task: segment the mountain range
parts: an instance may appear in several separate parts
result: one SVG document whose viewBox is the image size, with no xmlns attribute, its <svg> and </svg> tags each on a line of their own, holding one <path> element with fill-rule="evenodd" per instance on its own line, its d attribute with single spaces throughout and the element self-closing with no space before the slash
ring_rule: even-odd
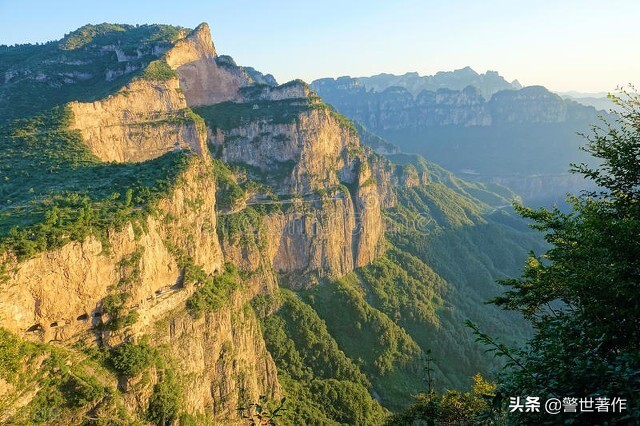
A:
<svg viewBox="0 0 640 426">
<path fill-rule="evenodd" d="M 372 91 L 381 92 L 391 87 L 403 87 L 415 96 L 424 91 L 435 91 L 442 89 L 461 90 L 469 86 L 475 87 L 487 99 L 500 90 L 519 89 L 523 86 L 516 80 L 509 82 L 495 71 L 488 71 L 480 75 L 469 66 L 455 71 L 441 71 L 431 76 L 422 76 L 415 72 L 409 72 L 402 75 L 396 75 L 384 73 L 368 77 L 357 77 L 357 81 L 368 90 Z"/>
<path fill-rule="evenodd" d="M 507 207 L 517 194 L 498 183 L 469 182 L 418 155 L 399 151 L 380 136 L 415 129 L 409 118 L 436 105 L 441 117 L 460 127 L 520 124 L 532 115 L 545 124 L 589 117 L 592 110 L 561 102 L 540 87 L 495 93 L 491 104 L 475 89 L 423 92 L 416 98 L 405 89 L 390 88 L 379 94 L 366 92 L 356 80 L 311 87 L 300 80 L 278 85 L 274 78 L 217 53 L 207 23 L 192 29 L 160 25 L 87 25 L 54 42 L 0 48 L 0 261 L 0 422 L 6 424 L 85 424 L 89 422 L 131 424 L 240 424 L 251 409 L 285 407 L 277 424 L 381 424 L 426 388 L 424 372 L 426 353 L 432 358 L 436 388 L 467 388 L 476 372 L 485 374 L 502 365 L 479 346 L 464 321 L 470 319 L 511 345 L 522 341 L 531 332 L 523 318 L 484 303 L 501 291 L 495 280 L 518 275 L 529 250 L 543 251 L 545 242 Z M 329 99 L 341 112 L 354 91 L 362 104 L 353 113 L 365 126 L 351 121 L 322 100 Z M 533 113 L 525 108 L 533 99 L 541 104 Z M 521 107 L 505 110 L 506 101 Z"/>
<path fill-rule="evenodd" d="M 314 90 L 341 113 L 395 145 L 402 151 L 421 154 L 467 180 L 492 182 L 508 186 L 530 203 L 544 205 L 562 202 L 567 192 L 576 193 L 590 186 L 585 180 L 568 172 L 570 163 L 591 162 L 590 157 L 579 149 L 585 142 L 580 133 L 587 133 L 605 112 L 561 97 L 540 86 L 521 87 L 516 83 L 508 83 L 496 73 L 478 74 L 468 68 L 448 73 L 439 73 L 432 77 L 420 77 L 421 85 L 413 84 L 417 77 L 408 80 L 405 76 L 384 77 L 388 87 L 379 84 L 380 76 L 365 78 L 316 79 L 311 85 Z M 443 85 L 450 81 L 456 82 L 449 87 L 437 88 L 433 81 Z M 495 83 L 487 87 L 488 79 Z"/>
</svg>

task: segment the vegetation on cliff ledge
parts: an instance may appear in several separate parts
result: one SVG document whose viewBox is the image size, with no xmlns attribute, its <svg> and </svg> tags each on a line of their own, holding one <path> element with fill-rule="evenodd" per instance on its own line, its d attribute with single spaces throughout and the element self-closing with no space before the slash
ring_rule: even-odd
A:
<svg viewBox="0 0 640 426">
<path fill-rule="evenodd" d="M 69 108 L 60 107 L 28 119 L 17 120 L 0 127 L 0 236 L 0 251 L 8 250 L 23 260 L 41 251 L 60 247 L 70 241 L 81 241 L 91 234 L 105 241 L 108 227 L 117 228 L 152 211 L 157 201 L 168 194 L 178 178 L 187 168 L 191 160 L 185 153 L 169 153 L 156 159 L 141 163 L 121 164 L 99 162 L 83 143 L 79 133 L 67 129 L 72 117 Z"/>
<path fill-rule="evenodd" d="M 0 46 L 0 75 L 5 76 L 5 84 L 0 86 L 0 123 L 41 113 L 75 100 L 87 102 L 103 98 L 124 86 L 134 78 L 144 72 L 145 67 L 171 46 L 174 41 L 185 35 L 185 28 L 165 25 L 141 25 L 101 24 L 97 25 L 87 25 L 67 35 L 61 40 L 38 45 Z"/>
<path fill-rule="evenodd" d="M 357 131 L 352 123 L 342 115 L 336 112 L 334 108 L 323 102 L 316 95 L 304 98 L 294 98 L 279 100 L 257 100 L 240 103 L 229 101 L 212 105 L 195 107 L 193 109 L 197 114 L 203 117 L 208 127 L 213 129 L 230 130 L 252 123 L 262 121 L 271 124 L 286 124 L 299 123 L 302 113 L 314 110 L 327 110 L 340 125 L 349 130 L 352 134 L 357 135 Z"/>
</svg>

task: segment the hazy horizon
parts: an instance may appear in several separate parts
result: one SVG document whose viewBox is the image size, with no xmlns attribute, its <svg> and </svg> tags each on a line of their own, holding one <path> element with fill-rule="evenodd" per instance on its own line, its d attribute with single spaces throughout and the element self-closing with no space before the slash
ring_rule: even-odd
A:
<svg viewBox="0 0 640 426">
<path fill-rule="evenodd" d="M 107 22 L 133 24 L 163 23 L 193 28 L 201 22 L 209 22 L 218 53 L 230 55 L 240 64 L 273 74 L 280 83 L 297 78 L 310 82 L 318 78 L 345 76 L 359 77 L 387 73 L 401 75 L 411 71 L 430 76 L 439 71 L 451 71 L 469 66 L 480 74 L 489 70 L 498 71 L 508 82 L 517 79 L 522 85 L 542 85 L 556 92 L 611 92 L 618 86 L 637 82 L 640 74 L 640 60 L 632 55 L 635 40 L 640 39 L 640 29 L 635 24 L 640 13 L 640 3 L 620 0 L 614 7 L 593 1 L 541 2 L 514 5 L 506 0 L 480 4 L 464 1 L 445 5 L 413 0 L 404 0 L 388 4 L 370 4 L 364 1 L 340 2 L 333 0 L 307 8 L 293 1 L 256 2 L 247 8 L 227 0 L 211 4 L 200 1 L 184 1 L 180 3 L 142 1 L 134 3 L 117 0 L 103 4 L 94 4 L 89 11 L 80 1 L 72 0 L 60 5 L 43 1 L 23 1 L 8 0 L 0 2 L 0 44 L 41 43 L 58 39 L 85 24 Z"/>
</svg>

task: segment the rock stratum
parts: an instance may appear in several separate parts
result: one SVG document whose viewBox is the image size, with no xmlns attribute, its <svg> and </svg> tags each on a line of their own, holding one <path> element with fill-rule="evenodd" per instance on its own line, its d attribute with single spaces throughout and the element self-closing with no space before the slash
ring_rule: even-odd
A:
<svg viewBox="0 0 640 426">
<path fill-rule="evenodd" d="M 336 113 L 301 80 L 278 85 L 273 78 L 216 53 L 207 23 L 192 30 L 162 26 L 103 25 L 82 27 L 60 41 L 38 46 L 3 47 L 0 111 L 2 116 L 3 187 L 0 304 L 1 358 L 7 362 L 0 368 L 0 422 L 7 424 L 43 423 L 76 424 L 99 421 L 133 424 L 242 424 L 256 403 L 274 405 L 285 395 L 294 402 L 284 422 L 381 424 L 390 409 L 400 408 L 418 387 L 419 355 L 441 338 L 441 356 L 464 329 L 456 303 L 481 304 L 493 277 L 512 271 L 526 252 L 519 245 L 503 265 L 483 264 L 480 280 L 470 269 L 464 279 L 436 259 L 480 257 L 482 228 L 503 227 L 512 246 L 527 233 L 486 215 L 514 195 L 501 185 L 469 184 L 416 156 L 384 157 L 363 143 L 390 145 Z M 440 367 L 443 385 L 465 383 L 459 376 L 490 366 L 486 358 L 470 361 L 463 347 L 457 348 L 453 364 Z M 353 330 L 378 342 L 363 343 L 374 359 L 352 347 Z M 443 249 L 448 233 L 468 241 L 469 250 Z M 390 290 L 367 279 L 373 268 L 385 268 Z M 325 303 L 334 299 L 336 311 L 356 316 L 338 324 Z M 486 319 L 496 329 L 512 320 L 499 315 Z M 334 412 L 325 407 L 353 397 L 357 401 Z M 421 259 L 435 259 L 434 270 Z"/>
</svg>

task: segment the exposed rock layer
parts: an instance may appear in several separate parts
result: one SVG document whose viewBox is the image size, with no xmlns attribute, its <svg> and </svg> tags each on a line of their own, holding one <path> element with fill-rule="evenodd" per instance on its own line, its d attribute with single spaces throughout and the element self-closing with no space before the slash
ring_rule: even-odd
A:
<svg viewBox="0 0 640 426">
<path fill-rule="evenodd" d="M 170 360 L 186 389 L 186 411 L 215 418 L 235 420 L 238 403 L 257 400 L 260 394 L 273 398 L 280 393 L 274 364 L 266 349 L 256 318 L 248 303 L 258 294 L 274 292 L 278 277 L 293 287 L 308 286 L 325 277 L 337 278 L 371 262 L 380 252 L 382 237 L 381 196 L 373 174 L 374 168 L 355 131 L 325 107 L 301 112 L 287 123 L 251 122 L 226 131 L 205 128 L 189 107 L 229 101 L 277 102 L 285 99 L 314 97 L 307 85 L 297 82 L 280 86 L 243 90 L 254 81 L 241 67 L 216 55 L 207 26 L 203 24 L 160 56 L 179 76 L 159 81 L 137 78 L 107 98 L 91 102 L 72 102 L 73 128 L 79 131 L 88 148 L 102 161 L 139 162 L 155 158 L 178 148 L 192 155 L 189 167 L 167 197 L 159 202 L 157 210 L 138 223 L 129 223 L 121 229 L 109 229 L 107 242 L 92 237 L 38 255 L 17 264 L 9 254 L 2 261 L 9 269 L 8 280 L 0 291 L 0 326 L 26 339 L 48 342 L 92 341 L 94 332 L 107 347 L 150 335 Z M 279 195 L 296 197 L 289 209 L 264 215 L 251 245 L 241 239 L 221 238 L 217 232 L 216 181 L 207 142 L 219 147 L 223 161 L 248 165 L 269 174 L 278 169 L 284 174 L 274 188 Z M 220 274 L 225 260 L 233 263 L 244 273 L 241 285 L 224 306 L 195 320 L 186 310 L 185 302 L 199 289 L 185 278 L 184 256 L 208 275 Z M 160 370 L 148 382 L 135 377 L 119 385 L 128 411 L 140 412 L 147 407 L 155 381 L 162 379 Z M 105 298 L 126 290 L 125 309 L 138 312 L 135 323 L 119 330 L 99 329 L 111 319 L 104 312 Z M 126 280 L 134 280 L 127 289 L 118 288 Z"/>
</svg>

